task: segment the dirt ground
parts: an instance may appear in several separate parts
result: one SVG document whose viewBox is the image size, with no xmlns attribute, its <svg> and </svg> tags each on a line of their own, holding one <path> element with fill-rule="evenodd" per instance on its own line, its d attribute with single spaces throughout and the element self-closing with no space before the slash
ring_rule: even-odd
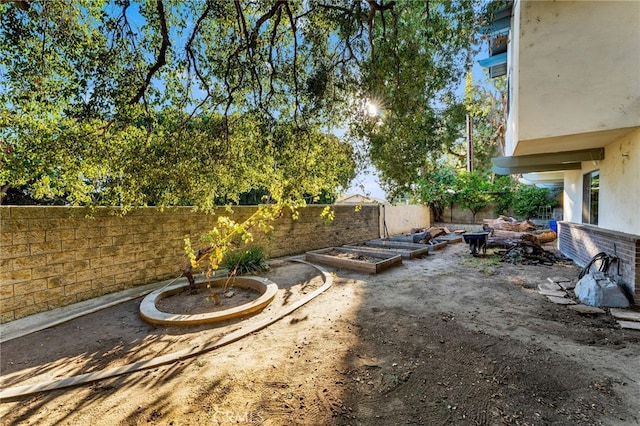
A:
<svg viewBox="0 0 640 426">
<path fill-rule="evenodd" d="M 640 332 L 618 329 L 610 315 L 586 316 L 550 302 L 533 289 L 552 275 L 576 278 L 580 270 L 575 265 L 519 266 L 497 262 L 493 256 L 472 258 L 464 244 L 455 244 L 422 259 L 404 260 L 402 265 L 374 276 L 332 267 L 334 285 L 307 304 L 271 326 L 224 347 L 175 363 L 78 387 L 47 392 L 0 403 L 0 417 L 5 425 L 218 425 L 239 424 L 262 425 L 601 425 L 640 425 Z M 172 352 L 215 339 L 292 303 L 322 284 L 313 267 L 278 261 L 266 275 L 282 288 L 274 301 L 261 315 L 215 327 L 154 327 L 139 320 L 137 299 L 1 345 L 2 388 L 103 369 Z"/>
</svg>

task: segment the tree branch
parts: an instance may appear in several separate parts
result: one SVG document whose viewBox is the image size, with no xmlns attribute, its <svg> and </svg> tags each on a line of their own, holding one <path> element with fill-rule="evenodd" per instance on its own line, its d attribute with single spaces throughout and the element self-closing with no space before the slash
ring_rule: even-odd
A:
<svg viewBox="0 0 640 426">
<path fill-rule="evenodd" d="M 295 108 L 294 111 L 294 120 L 297 126 L 298 124 L 297 120 L 299 105 L 299 97 L 298 99 L 299 92 L 297 70 L 297 52 L 298 48 L 297 33 L 296 23 L 288 3 L 286 5 L 286 11 L 289 18 L 293 39 L 294 44 L 293 51 L 294 58 L 293 59 L 293 69 L 294 91 Z"/>
<path fill-rule="evenodd" d="M 131 105 L 135 104 L 142 98 L 154 75 L 162 66 L 166 64 L 166 52 L 169 46 L 171 45 L 169 39 L 168 30 L 164 8 L 162 0 L 156 0 L 156 6 L 159 16 L 162 41 L 159 53 L 155 63 L 149 70 L 145 79 L 143 86 L 141 86 L 136 94 L 129 103 Z"/>
<path fill-rule="evenodd" d="M 198 67 L 196 59 L 192 49 L 192 45 L 203 21 L 204 21 L 211 10 L 211 3 L 207 0 L 206 6 L 203 12 L 198 19 L 190 36 L 185 48 L 187 55 L 189 66 L 190 69 L 192 65 L 198 78 L 203 85 L 207 93 L 207 97 L 211 96 L 210 92 L 210 88 L 208 84 L 202 75 Z"/>
<path fill-rule="evenodd" d="M 15 4 L 15 6 L 24 11 L 28 11 L 33 0 L 0 0 L 0 4 L 4 4 L 13 3 Z"/>
</svg>

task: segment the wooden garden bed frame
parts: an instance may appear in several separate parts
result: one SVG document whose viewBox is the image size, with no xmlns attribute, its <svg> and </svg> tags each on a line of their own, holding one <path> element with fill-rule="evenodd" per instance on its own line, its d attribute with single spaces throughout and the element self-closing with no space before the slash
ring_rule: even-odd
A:
<svg viewBox="0 0 640 426">
<path fill-rule="evenodd" d="M 314 262 L 335 267 L 339 267 L 359 271 L 375 274 L 402 263 L 402 259 L 401 255 L 392 253 L 382 253 L 351 248 L 333 247 L 329 248 L 306 252 L 305 257 L 308 262 Z M 379 258 L 380 262 L 373 262 L 339 257 L 329 254 L 334 251 L 348 253 L 358 254 L 372 258 Z"/>
<path fill-rule="evenodd" d="M 421 257 L 428 254 L 430 250 L 429 246 L 421 244 L 422 247 L 415 248 L 393 247 L 378 247 L 367 245 L 345 245 L 341 248 L 363 251 L 374 253 L 385 253 L 396 254 L 400 255 L 404 259 L 412 259 Z"/>
</svg>

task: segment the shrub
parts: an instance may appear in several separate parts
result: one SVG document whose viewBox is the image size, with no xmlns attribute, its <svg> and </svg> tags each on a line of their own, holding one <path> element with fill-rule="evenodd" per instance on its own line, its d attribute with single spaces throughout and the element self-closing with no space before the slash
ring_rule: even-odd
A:
<svg viewBox="0 0 640 426">
<path fill-rule="evenodd" d="M 259 246 L 253 245 L 245 248 L 228 252 L 221 263 L 221 267 L 228 269 L 230 274 L 241 274 L 259 272 L 267 270 L 265 251 Z"/>
<path fill-rule="evenodd" d="M 526 219 L 532 217 L 536 217 L 541 207 L 554 207 L 559 203 L 553 198 L 555 194 L 551 191 L 545 188 L 540 188 L 533 186 L 521 185 L 513 194 L 513 203 L 512 203 L 514 214 L 519 218 Z"/>
</svg>

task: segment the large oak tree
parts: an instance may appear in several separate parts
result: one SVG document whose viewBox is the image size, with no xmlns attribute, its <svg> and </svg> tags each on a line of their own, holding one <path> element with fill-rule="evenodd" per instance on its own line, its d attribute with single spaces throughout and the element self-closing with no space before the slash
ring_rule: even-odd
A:
<svg viewBox="0 0 640 426">
<path fill-rule="evenodd" d="M 478 17 L 472 0 L 419 1 L 285 0 L 261 1 L 239 0 L 150 0 L 20 1 L 0 0 L 0 186 L 26 187 L 37 198 L 58 196 L 77 204 L 134 205 L 212 204 L 237 201 L 241 194 L 259 188 L 282 203 L 333 191 L 347 184 L 354 171 L 352 145 L 330 134 L 337 129 L 350 127 L 349 136 L 362 142 L 390 188 L 404 188 L 412 184 L 427 158 L 460 128 L 460 105 L 453 91 L 463 73 Z M 378 103 L 381 113 L 374 118 L 364 115 L 364 100 Z"/>
</svg>

